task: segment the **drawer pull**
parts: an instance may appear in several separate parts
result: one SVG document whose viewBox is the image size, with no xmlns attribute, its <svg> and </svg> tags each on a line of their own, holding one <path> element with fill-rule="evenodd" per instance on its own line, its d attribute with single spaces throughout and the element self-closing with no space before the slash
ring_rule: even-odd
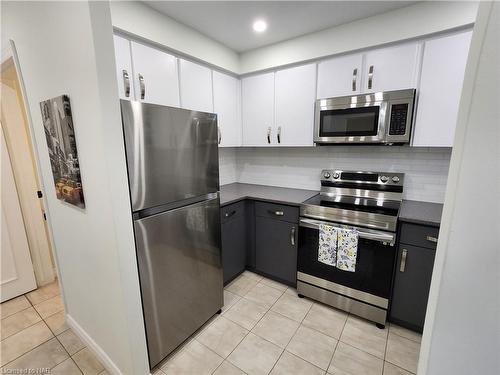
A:
<svg viewBox="0 0 500 375">
<path fill-rule="evenodd" d="M 269 213 L 271 213 L 277 216 L 284 216 L 284 212 L 282 211 L 275 211 L 269 210 Z"/>
<path fill-rule="evenodd" d="M 353 71 L 352 86 L 352 91 L 356 91 L 357 75 L 357 69 L 356 67 Z"/>
<path fill-rule="evenodd" d="M 267 134 L 267 143 L 270 144 L 271 142 L 271 127 L 268 127 Z"/>
<path fill-rule="evenodd" d="M 296 231 L 295 227 L 292 227 L 291 231 L 290 236 L 291 245 L 294 246 L 295 246 L 295 231 Z"/>
<path fill-rule="evenodd" d="M 405 272 L 406 263 L 407 257 L 407 249 L 403 249 L 401 257 L 400 268 L 400 272 Z"/>
<path fill-rule="evenodd" d="M 426 238 L 428 242 L 429 241 L 435 243 L 439 242 L 438 241 L 438 238 L 436 237 L 431 236 L 427 236 Z"/>
<path fill-rule="evenodd" d="M 226 212 L 224 216 L 226 217 L 224 218 L 228 218 L 234 215 L 236 212 L 235 210 L 234 210 L 230 212 Z"/>
<path fill-rule="evenodd" d="M 372 89 L 373 83 L 374 66 L 372 64 L 369 68 L 368 79 L 368 89 Z"/>
</svg>

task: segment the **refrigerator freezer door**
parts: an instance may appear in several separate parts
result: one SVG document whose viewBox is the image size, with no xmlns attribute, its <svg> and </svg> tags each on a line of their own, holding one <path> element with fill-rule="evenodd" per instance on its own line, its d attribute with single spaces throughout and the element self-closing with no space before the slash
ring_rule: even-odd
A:
<svg viewBox="0 0 500 375">
<path fill-rule="evenodd" d="M 223 306 L 223 282 L 222 278 L 219 197 L 134 221 L 142 299 L 145 321 L 150 364 L 152 368 L 200 327 Z"/>
<path fill-rule="evenodd" d="M 217 138 L 217 115 L 133 101 L 121 100 L 121 106 L 132 206 L 133 212 L 215 192 L 219 191 L 218 149 Z"/>
</svg>

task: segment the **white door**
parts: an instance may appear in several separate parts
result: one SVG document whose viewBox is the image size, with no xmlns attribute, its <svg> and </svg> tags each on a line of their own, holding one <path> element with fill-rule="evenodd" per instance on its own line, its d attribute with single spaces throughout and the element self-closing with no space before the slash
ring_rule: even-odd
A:
<svg viewBox="0 0 500 375">
<path fill-rule="evenodd" d="M 419 47 L 418 43 L 414 42 L 390 47 L 377 49 L 367 52 L 365 56 L 365 63 L 363 79 L 363 87 L 362 92 L 374 92 L 414 88 L 416 87 L 416 81 L 418 70 L 418 59 Z"/>
<path fill-rule="evenodd" d="M 215 71 L 213 71 L 213 88 L 214 112 L 217 114 L 219 130 L 219 146 L 233 147 L 241 145 L 241 87 L 240 80 L 232 76 Z"/>
<path fill-rule="evenodd" d="M 276 114 L 275 139 L 278 144 L 286 146 L 313 146 L 313 138 L 314 109 L 316 89 L 316 63 L 278 71 L 275 76 L 275 108 Z"/>
<path fill-rule="evenodd" d="M 36 283 L 25 229 L 13 174 L 9 155 L 5 141 L 3 131 L 0 131 L 1 137 L 1 209 L 2 213 L 1 222 L 1 257 L 0 302 L 5 301 L 18 296 L 36 288 Z"/>
<path fill-rule="evenodd" d="M 117 78 L 119 90 L 119 98 L 133 100 L 135 99 L 134 93 L 133 76 L 131 54 L 131 50 L 130 41 L 120 36 L 114 35 L 114 41 L 115 55 L 117 74 Z"/>
<path fill-rule="evenodd" d="M 267 73 L 248 77 L 242 79 L 242 119 L 243 141 L 243 146 L 266 146 L 276 144 L 276 134 L 273 134 L 274 122 L 274 73 Z"/>
<path fill-rule="evenodd" d="M 339 96 L 356 95 L 360 93 L 362 84 L 362 54 L 352 54 L 319 62 L 318 68 L 317 98 L 326 98 Z"/>
<path fill-rule="evenodd" d="M 180 86 L 181 104 L 182 108 L 193 110 L 208 112 L 213 112 L 212 76 L 212 73 L 210 69 L 201 65 L 180 59 L 179 61 L 180 71 Z"/>
<path fill-rule="evenodd" d="M 453 35 L 429 40 L 425 42 L 423 60 L 413 141 L 412 146 L 425 146 L 448 147 L 453 146 L 454 137 L 461 94 L 472 31 L 468 31 Z"/>
<path fill-rule="evenodd" d="M 131 44 L 133 69 L 134 73 L 134 82 L 136 89 L 136 99 L 150 103 L 176 107 L 180 106 L 179 93 L 179 82 L 177 62 L 177 58 L 171 55 L 161 51 L 132 41 Z"/>
</svg>

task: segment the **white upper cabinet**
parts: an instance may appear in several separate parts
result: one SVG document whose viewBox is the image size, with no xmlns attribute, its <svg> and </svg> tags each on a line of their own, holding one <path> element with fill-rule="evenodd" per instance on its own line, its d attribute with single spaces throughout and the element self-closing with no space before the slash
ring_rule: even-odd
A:
<svg viewBox="0 0 500 375">
<path fill-rule="evenodd" d="M 217 114 L 219 130 L 219 146 L 233 147 L 241 145 L 241 87 L 240 80 L 232 76 L 215 71 L 213 71 L 213 90 L 214 112 Z"/>
<path fill-rule="evenodd" d="M 131 53 L 130 46 L 130 41 L 120 36 L 114 35 L 114 42 L 117 76 L 119 95 L 120 99 L 135 99 L 134 92 L 133 77 Z"/>
<path fill-rule="evenodd" d="M 273 134 L 274 140 L 278 144 L 286 146 L 313 146 L 313 133 L 314 111 L 316 88 L 316 64 L 310 64 L 283 70 L 277 71 L 275 77 L 275 106 L 276 120 Z"/>
<path fill-rule="evenodd" d="M 362 92 L 374 92 L 414 88 L 416 87 L 416 81 L 418 70 L 418 61 L 419 47 L 418 43 L 414 42 L 390 47 L 377 49 L 366 52 L 365 59 L 364 75 Z"/>
<path fill-rule="evenodd" d="M 276 134 L 273 134 L 274 120 L 274 73 L 267 73 L 248 77 L 242 79 L 242 97 L 243 145 L 248 146 L 260 146 L 275 144 Z"/>
<path fill-rule="evenodd" d="M 361 80 L 362 76 L 362 54 L 354 54 L 339 57 L 319 62 L 318 67 L 317 99 L 340 96 L 355 95 L 361 93 L 362 84 Z"/>
<path fill-rule="evenodd" d="M 461 94 L 472 31 L 467 31 L 452 35 L 433 39 L 425 41 L 418 99 L 418 103 L 413 140 L 413 146 L 424 146 L 447 147 L 453 146 L 455 130 Z"/>
<path fill-rule="evenodd" d="M 177 58 L 164 52 L 132 41 L 131 44 L 134 75 L 134 81 L 136 89 L 136 99 L 145 102 L 169 106 L 179 107 L 180 103 L 179 96 L 179 81 L 177 65 Z"/>
<path fill-rule="evenodd" d="M 181 107 L 187 109 L 208 112 L 213 112 L 212 77 L 212 71 L 207 67 L 181 59 L 179 60 L 180 74 L 180 85 Z"/>
</svg>

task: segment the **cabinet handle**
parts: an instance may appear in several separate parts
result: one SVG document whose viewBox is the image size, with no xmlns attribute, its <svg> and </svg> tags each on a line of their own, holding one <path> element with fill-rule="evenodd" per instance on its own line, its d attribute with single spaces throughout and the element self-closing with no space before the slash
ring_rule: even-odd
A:
<svg viewBox="0 0 500 375">
<path fill-rule="evenodd" d="M 281 126 L 279 126 L 277 130 L 277 141 L 279 145 L 281 142 Z"/>
<path fill-rule="evenodd" d="M 407 249 L 403 249 L 401 257 L 400 268 L 400 272 L 405 272 L 406 263 L 407 257 Z"/>
<path fill-rule="evenodd" d="M 438 241 L 438 238 L 436 237 L 431 236 L 427 236 L 426 238 L 428 242 L 429 241 L 435 243 L 439 242 Z"/>
<path fill-rule="evenodd" d="M 269 213 L 271 213 L 277 216 L 284 216 L 284 212 L 282 211 L 275 211 L 269 210 Z"/>
<path fill-rule="evenodd" d="M 267 134 L 267 143 L 270 144 L 271 142 L 271 127 L 268 127 Z"/>
<path fill-rule="evenodd" d="M 218 131 L 218 143 L 220 146 L 222 138 L 220 126 L 217 127 Z"/>
<path fill-rule="evenodd" d="M 294 246 L 295 244 L 295 231 L 296 231 L 295 227 L 292 227 L 290 237 L 291 245 Z"/>
<path fill-rule="evenodd" d="M 224 218 L 228 218 L 234 215 L 236 212 L 235 210 L 234 210 L 230 212 L 226 212 L 224 216 L 226 217 Z"/>
<path fill-rule="evenodd" d="M 353 71 L 352 86 L 352 91 L 356 91 L 356 87 L 357 75 L 358 70 L 356 67 Z"/>
<path fill-rule="evenodd" d="M 373 79 L 374 66 L 372 64 L 369 68 L 368 79 L 368 89 L 372 89 Z"/>
<path fill-rule="evenodd" d="M 145 98 L 145 85 L 144 78 L 141 73 L 138 76 L 140 85 L 141 95 L 141 99 L 144 100 Z"/>
<path fill-rule="evenodd" d="M 125 97 L 130 97 L 130 81 L 128 72 L 124 69 L 122 72 L 124 84 L 124 87 Z"/>
</svg>

